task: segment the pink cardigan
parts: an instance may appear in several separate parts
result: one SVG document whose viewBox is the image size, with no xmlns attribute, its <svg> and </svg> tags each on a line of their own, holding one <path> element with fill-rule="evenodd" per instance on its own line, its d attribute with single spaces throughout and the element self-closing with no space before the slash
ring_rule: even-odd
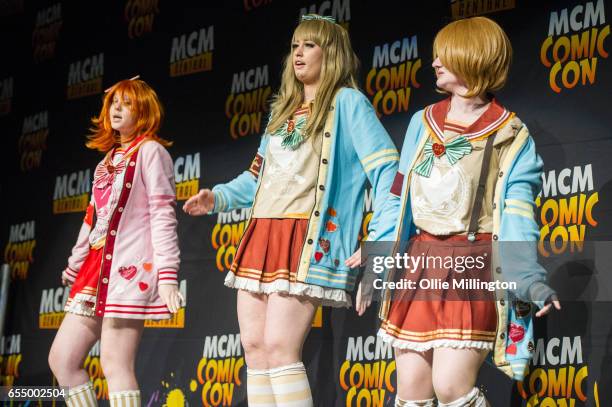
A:
<svg viewBox="0 0 612 407">
<path fill-rule="evenodd" d="M 158 286 L 167 284 L 178 285 L 177 274 L 179 266 L 179 250 L 178 246 L 174 174 L 172 159 L 164 147 L 152 138 L 143 138 L 126 152 L 127 159 L 120 197 L 110 219 L 103 252 L 95 311 L 97 316 L 139 319 L 166 319 L 172 316 L 158 293 Z M 88 239 L 92 224 L 87 215 L 63 276 L 73 283 L 90 250 Z M 120 274 L 133 274 L 135 267 L 135 275 L 129 281 Z"/>
</svg>

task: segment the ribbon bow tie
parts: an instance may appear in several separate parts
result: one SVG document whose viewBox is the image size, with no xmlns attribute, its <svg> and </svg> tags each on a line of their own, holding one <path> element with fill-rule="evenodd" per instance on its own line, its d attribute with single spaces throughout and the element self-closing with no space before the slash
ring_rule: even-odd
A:
<svg viewBox="0 0 612 407">
<path fill-rule="evenodd" d="M 125 167 L 125 161 L 122 160 L 115 165 L 108 163 L 97 167 L 94 176 L 94 186 L 99 189 L 103 189 L 110 185 L 114 182 L 115 176 L 123 171 Z"/>
<path fill-rule="evenodd" d="M 464 156 L 470 154 L 472 150 L 472 145 L 464 136 L 460 136 L 450 142 L 444 144 L 436 143 L 432 143 L 431 139 L 426 142 L 424 149 L 424 158 L 422 162 L 415 166 L 413 171 L 424 177 L 429 177 L 433 166 L 434 157 L 440 157 L 446 154 L 447 159 L 450 164 L 453 165 Z"/>
</svg>

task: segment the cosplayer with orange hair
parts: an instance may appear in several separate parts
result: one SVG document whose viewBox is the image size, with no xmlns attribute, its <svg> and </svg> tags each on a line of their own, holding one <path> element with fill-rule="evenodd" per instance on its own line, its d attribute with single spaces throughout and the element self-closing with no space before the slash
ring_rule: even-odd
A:
<svg viewBox="0 0 612 407">
<path fill-rule="evenodd" d="M 533 349 L 533 327 L 530 301 L 540 308 L 535 316 L 541 316 L 560 306 L 554 292 L 546 283 L 546 271 L 537 264 L 536 252 L 539 230 L 534 218 L 534 200 L 541 188 L 542 161 L 536 153 L 534 142 L 525 124 L 501 104 L 491 93 L 502 88 L 506 81 L 512 54 L 510 42 L 500 26 L 488 18 L 476 17 L 453 22 L 442 29 L 435 38 L 433 67 L 436 75 L 436 88 L 449 96 L 417 113 L 411 119 L 403 146 L 399 168 L 379 224 L 377 240 L 395 241 L 394 253 L 416 257 L 427 253 L 427 263 L 414 269 L 390 270 L 385 278 L 393 282 L 395 273 L 414 284 L 415 290 L 385 291 L 380 316 L 383 322 L 377 336 L 394 347 L 397 376 L 396 407 L 435 406 L 458 407 L 489 405 L 482 391 L 475 386 L 479 369 L 489 352 L 496 367 L 513 379 L 522 380 Z M 487 290 L 457 288 L 454 281 L 477 280 L 493 284 L 505 278 L 517 283 L 518 289 L 491 293 Z M 438 259 L 480 259 L 482 265 L 465 268 L 428 261 Z M 369 301 L 358 291 L 356 308 L 362 314 Z M 506 254 L 511 243 L 528 242 L 524 250 Z M 448 289 L 426 289 L 432 281 L 450 282 Z"/>
<path fill-rule="evenodd" d="M 163 110 L 155 92 L 145 81 L 135 79 L 119 81 L 106 92 L 100 114 L 92 119 L 92 134 L 85 145 L 106 154 L 95 170 L 91 200 L 77 240 L 62 276 L 62 284 L 72 287 L 65 308 L 66 313 L 49 353 L 49 364 L 60 385 L 70 387 L 66 402 L 68 406 L 97 406 L 94 389 L 82 364 L 96 340 L 101 340 L 101 362 L 108 384 L 111 406 L 140 405 L 140 394 L 135 374 L 135 358 L 146 319 L 167 319 L 177 312 L 183 300 L 178 288 L 179 249 L 176 228 L 174 171 L 172 159 L 164 147 L 172 144 L 158 136 Z"/>
</svg>

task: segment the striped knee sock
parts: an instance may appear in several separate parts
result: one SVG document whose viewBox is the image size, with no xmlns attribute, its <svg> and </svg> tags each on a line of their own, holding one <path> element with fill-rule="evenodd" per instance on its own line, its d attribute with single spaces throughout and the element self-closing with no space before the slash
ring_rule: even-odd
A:
<svg viewBox="0 0 612 407">
<path fill-rule="evenodd" d="M 128 390 L 126 391 L 110 392 L 109 395 L 110 407 L 140 407 L 141 403 L 141 398 L 139 390 Z"/>
<path fill-rule="evenodd" d="M 275 407 L 276 405 L 270 379 L 270 375 L 269 370 L 260 370 L 247 368 L 247 393 L 248 405 L 255 407 Z"/>
<path fill-rule="evenodd" d="M 274 394 L 275 401 L 277 406 L 298 407 L 313 407 L 313 401 L 305 368 L 302 362 L 298 362 L 293 364 L 275 368 L 269 370 L 271 383 Z"/>
<path fill-rule="evenodd" d="M 465 395 L 460 398 L 449 403 L 445 403 L 439 402 L 439 407 L 485 407 L 489 406 L 485 396 L 478 388 L 474 387 L 469 393 Z"/>
<path fill-rule="evenodd" d="M 434 398 L 421 400 L 404 400 L 396 396 L 395 401 L 395 407 L 433 407 L 435 406 L 434 402 L 435 400 Z"/>
<path fill-rule="evenodd" d="M 97 407 L 98 403 L 94 392 L 92 383 L 89 381 L 83 384 L 69 389 L 67 398 L 65 396 L 66 405 L 69 407 Z"/>
</svg>

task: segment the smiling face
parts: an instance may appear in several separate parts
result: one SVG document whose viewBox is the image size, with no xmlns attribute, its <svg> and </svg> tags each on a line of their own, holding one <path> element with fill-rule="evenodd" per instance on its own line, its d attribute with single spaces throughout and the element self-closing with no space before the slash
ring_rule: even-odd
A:
<svg viewBox="0 0 612 407">
<path fill-rule="evenodd" d="M 323 59 L 323 50 L 317 44 L 310 40 L 302 40 L 295 39 L 292 43 L 292 59 L 294 71 L 296 78 L 305 85 L 314 85 L 318 84 L 321 78 L 321 71 Z"/>
<path fill-rule="evenodd" d="M 460 78 L 443 65 L 438 56 L 432 63 L 436 76 L 436 86 L 440 89 L 451 94 L 464 95 L 468 90 L 466 83 Z"/>
<path fill-rule="evenodd" d="M 113 100 L 109 110 L 110 121 L 112 129 L 118 131 L 122 137 L 130 136 L 134 132 L 136 125 L 136 119 L 132 105 L 132 102 L 127 95 L 116 92 L 113 96 Z"/>
</svg>

